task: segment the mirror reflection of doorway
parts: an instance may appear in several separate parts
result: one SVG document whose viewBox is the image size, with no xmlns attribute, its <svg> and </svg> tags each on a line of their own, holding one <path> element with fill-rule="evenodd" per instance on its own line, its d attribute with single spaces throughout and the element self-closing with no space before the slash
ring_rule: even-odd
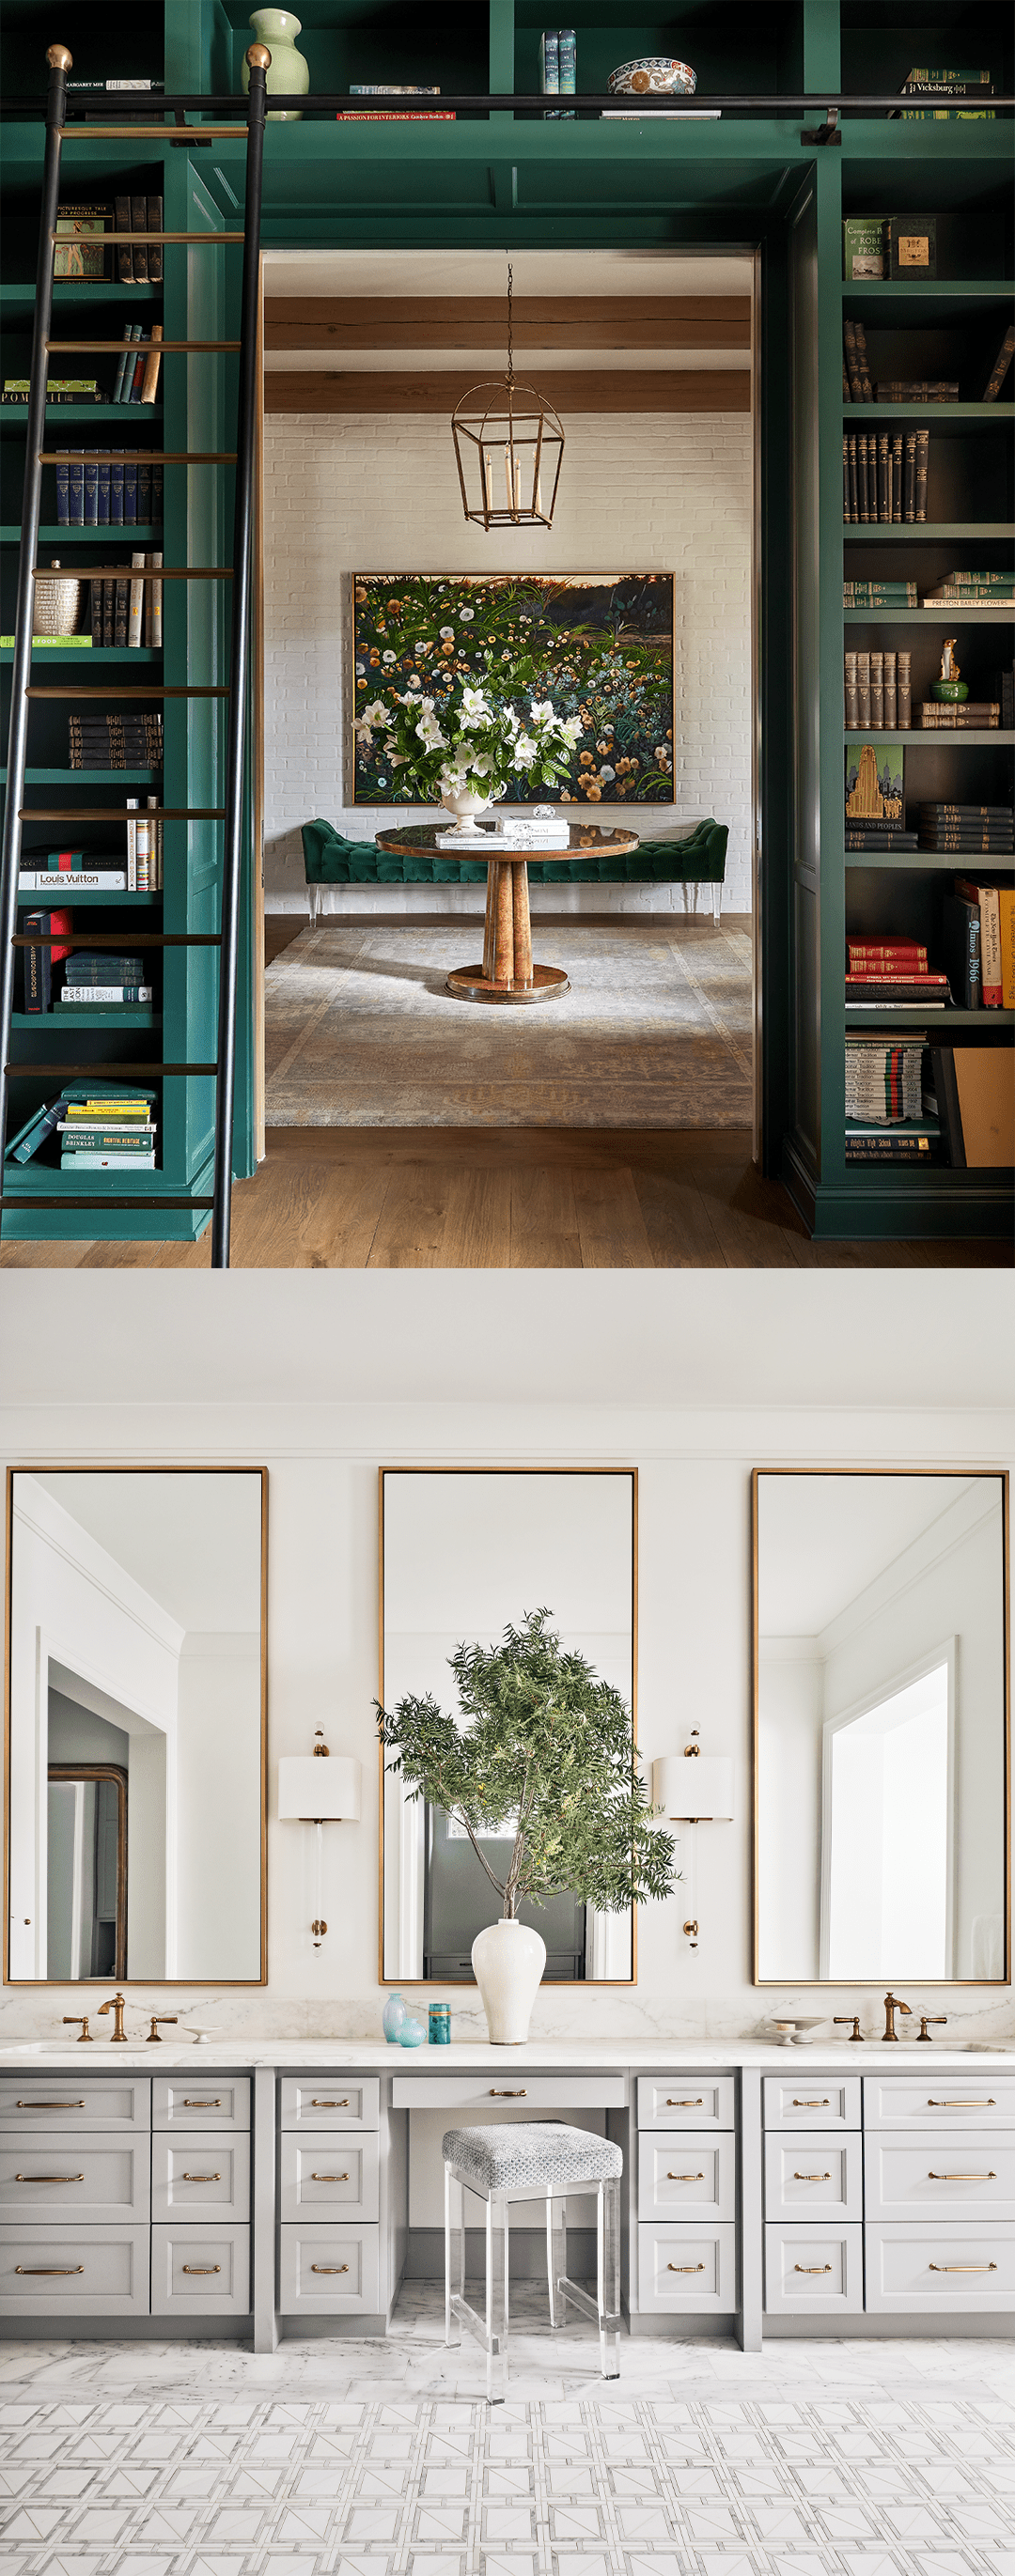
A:
<svg viewBox="0 0 1015 2576">
<path fill-rule="evenodd" d="M 47 1966 L 50 1977 L 66 1980 L 120 1978 L 127 1976 L 127 1768 L 112 1764 L 48 1764 Z"/>
<path fill-rule="evenodd" d="M 427 1804 L 425 1824 L 423 1979 L 473 1978 L 472 1941 L 491 1918 L 490 1882 L 464 1827 L 440 1808 Z M 522 1902 L 517 1919 L 540 1933 L 547 1950 L 546 1974 L 558 1981 L 581 1980 L 586 1976 L 586 1906 L 573 1895 L 563 1894 L 538 1907 Z M 481 1837 L 499 1846 L 497 1866 L 506 1869 L 515 1832 L 512 1823 L 502 1836 Z"/>
</svg>

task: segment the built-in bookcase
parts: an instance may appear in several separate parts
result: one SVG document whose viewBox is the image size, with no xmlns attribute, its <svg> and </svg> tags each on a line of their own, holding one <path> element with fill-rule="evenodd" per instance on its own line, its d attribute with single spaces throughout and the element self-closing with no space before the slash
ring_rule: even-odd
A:
<svg viewBox="0 0 1015 2576">
<path fill-rule="evenodd" d="M 135 1067 L 212 1062 L 216 1054 L 217 950 L 211 945 L 145 947 L 145 935 L 215 934 L 220 903 L 221 824 L 168 819 L 163 826 L 163 887 L 158 893 L 75 891 L 65 878 L 52 893 L 96 943 L 135 935 L 154 1002 L 63 1019 L 57 1010 L 29 1016 L 16 989 L 10 1133 L 61 1086 L 46 1067 L 67 1061 Z M 76 819 L 25 821 L 23 867 L 59 846 L 81 848 L 93 865 L 125 865 L 127 796 L 156 795 L 166 807 L 222 807 L 227 699 L 167 698 L 163 704 L 164 770 L 70 771 L 67 721 L 80 701 L 72 696 L 32 701 L 25 809 L 74 810 Z M 52 1153 L 5 1171 L 4 1237 L 180 1238 L 200 1230 L 204 1217 L 162 1202 L 210 1189 L 215 1089 L 212 1078 L 152 1075 L 158 1138 L 156 1172 L 127 1176 L 144 1209 L 103 1213 L 102 1198 L 123 1193 L 124 1174 L 88 1175 L 94 1209 L 41 1209 L 36 1200 L 80 1194 L 81 1181 L 54 1168 Z M 90 579 L 94 565 L 129 567 L 132 548 L 162 551 L 166 568 L 231 563 L 233 467 L 166 463 L 162 516 L 127 528 L 60 526 L 54 464 L 44 466 L 39 560 L 82 578 L 78 632 L 90 635 Z M 236 336 L 240 248 L 193 252 L 166 244 L 161 285 L 120 283 L 108 251 L 106 281 L 54 282 L 53 339 L 120 340 L 125 322 L 160 323 L 168 340 Z M 156 404 L 49 405 L 45 446 L 165 452 L 235 447 L 234 359 L 220 352 L 163 357 Z M 84 133 L 64 143 L 60 197 L 111 205 L 115 194 L 162 198 L 166 231 L 235 232 L 243 171 L 227 186 L 210 158 L 171 141 L 172 129 L 153 121 L 150 142 Z M 95 689 L 105 673 L 111 684 L 222 685 L 228 680 L 228 584 L 164 582 L 163 649 L 48 645 L 33 652 L 31 686 Z M 12 121 L 4 128 L 0 337 L 4 376 L 27 376 L 37 248 L 42 126 Z M 162 16 L 114 6 L 102 15 L 71 10 L 65 33 L 80 78 L 119 72 L 163 76 Z M 0 633 L 13 632 L 25 451 L 25 412 L 0 407 Z M 52 9 L 20 1 L 3 11 L 5 96 L 40 95 L 45 82 L 45 46 L 55 33 Z M 242 928 L 234 1172 L 254 1169 L 251 998 L 251 869 L 248 831 Z M 51 375 L 95 375 L 111 392 L 118 365 L 114 354 L 52 357 Z M 134 124 L 139 103 L 94 101 L 95 121 Z M 6 746 L 13 652 L 0 647 L 0 713 Z M 18 896 L 19 928 L 48 895 L 27 890 Z M 90 699 L 88 712 L 127 711 L 133 701 Z M 123 822 L 98 820 L 98 808 L 122 810 Z"/>
</svg>

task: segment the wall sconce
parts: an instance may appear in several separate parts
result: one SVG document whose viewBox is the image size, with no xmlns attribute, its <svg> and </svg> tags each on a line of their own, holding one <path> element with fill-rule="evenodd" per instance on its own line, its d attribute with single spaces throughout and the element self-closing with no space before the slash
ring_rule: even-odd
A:
<svg viewBox="0 0 1015 2576">
<path fill-rule="evenodd" d="M 323 1824 L 328 1821 L 358 1821 L 361 1813 L 361 1764 L 354 1756 L 331 1757 L 321 1728 L 315 1729 L 316 1740 L 311 1755 L 282 1757 L 278 1766 L 278 1811 L 280 1820 L 307 1821 L 315 1826 L 313 1918 L 311 1926 L 314 1948 L 319 1948 L 328 1928 L 323 1915 Z"/>
<path fill-rule="evenodd" d="M 681 1823 L 692 1829 L 681 1841 L 686 1844 L 688 1916 L 682 1928 L 692 1950 L 698 1946 L 698 1926 L 695 1891 L 696 1873 L 696 1828 L 701 1821 L 732 1821 L 734 1817 L 734 1766 L 731 1757 L 701 1755 L 696 1727 L 681 1756 L 665 1756 L 652 1763 L 652 1802 L 672 1823 Z"/>
</svg>

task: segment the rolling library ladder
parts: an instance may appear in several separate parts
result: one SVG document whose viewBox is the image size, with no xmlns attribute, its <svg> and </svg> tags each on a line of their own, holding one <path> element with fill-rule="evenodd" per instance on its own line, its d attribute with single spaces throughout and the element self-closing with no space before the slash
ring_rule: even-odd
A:
<svg viewBox="0 0 1015 2576">
<path fill-rule="evenodd" d="M 185 679 L 166 685 L 165 676 L 131 686 L 112 673 L 85 690 L 76 679 L 52 686 L 33 685 L 34 584 L 50 567 L 37 563 L 44 469 L 57 461 L 45 438 L 49 362 L 79 352 L 122 355 L 123 343 L 89 327 L 88 336 L 53 337 L 53 285 L 64 143 L 183 142 L 172 128 L 145 123 L 67 125 L 65 87 L 72 56 L 64 45 L 52 44 L 46 56 L 49 67 L 41 214 L 31 347 L 0 887 L 0 1228 L 8 1211 L 93 1211 L 98 1227 L 109 1213 L 186 1214 L 196 1232 L 211 1217 L 213 1267 L 229 1267 L 246 736 L 251 620 L 251 553 L 257 350 L 257 313 L 267 48 L 254 44 L 246 54 L 250 76 L 245 125 L 200 126 L 200 143 L 237 132 L 248 139 L 243 231 L 175 230 L 116 233 L 115 242 L 213 249 L 243 244 L 239 339 L 162 337 L 162 358 L 236 353 L 236 450 L 166 446 L 143 451 L 165 473 L 236 465 L 232 562 L 182 562 L 131 574 L 146 583 L 225 585 L 231 604 L 227 683 L 191 680 L 190 619 L 177 620 Z M 29 715 L 39 701 L 225 701 L 224 802 L 204 805 L 189 802 L 189 762 L 184 751 L 185 802 L 166 803 L 163 771 L 154 823 L 222 827 L 221 849 L 203 863 L 207 903 L 218 927 L 194 929 L 184 892 L 184 929 L 151 931 L 129 923 L 89 931 L 23 933 L 17 928 L 25 826 L 125 826 L 124 806 L 65 801 L 25 805 L 25 786 L 61 778 L 61 771 L 27 769 Z M 159 1117 L 163 1167 L 155 1190 L 128 1193 L 95 1171 L 89 1192 L 45 1189 L 56 1174 L 33 1172 L 28 1195 L 24 1168 L 5 1156 L 6 1141 L 18 1126 L 10 1111 L 30 1084 L 34 1102 L 48 1085 L 95 1079 L 159 1085 L 196 1085 L 210 1077 L 215 1087 L 210 1193 L 166 1182 L 165 1112 Z M 164 1047 L 128 1054 L 78 1048 L 72 1061 L 29 1044 L 53 1032 L 53 1018 L 14 1014 L 17 952 L 54 945 L 64 952 L 93 948 L 97 941 L 105 952 L 158 951 L 165 980 L 171 951 L 209 950 L 218 957 L 216 1056 L 163 1061 Z M 214 530 L 216 512 L 199 507 L 166 509 L 166 521 L 186 540 L 191 529 Z M 89 579 L 123 576 L 124 563 L 87 563 Z M 190 1123 L 175 1119 L 184 1171 Z M 177 1021 L 187 1032 L 197 1029 L 198 1013 L 185 1006 Z M 166 101 L 181 127 L 185 102 Z M 97 466 L 114 460 L 100 451 L 88 459 Z M 189 827 L 179 837 L 189 862 Z M 67 877 L 56 877 L 55 888 L 70 891 Z M 167 1021 L 139 1014 L 153 1028 Z"/>
</svg>

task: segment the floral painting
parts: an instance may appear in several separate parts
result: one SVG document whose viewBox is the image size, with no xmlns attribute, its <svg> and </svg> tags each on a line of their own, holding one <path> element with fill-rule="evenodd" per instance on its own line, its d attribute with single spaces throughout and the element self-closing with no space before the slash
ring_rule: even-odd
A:
<svg viewBox="0 0 1015 2576">
<path fill-rule="evenodd" d="M 437 719 L 463 683 L 479 679 L 495 694 L 497 664 L 534 663 L 537 677 L 531 696 L 551 703 L 557 719 L 571 719 L 572 744 L 555 800 L 587 807 L 616 802 L 661 804 L 673 801 L 673 575 L 665 573 L 615 575 L 355 575 L 353 585 L 354 723 L 368 705 L 426 696 Z M 384 729 L 361 728 L 355 740 L 354 800 L 370 804 L 419 803 L 418 789 L 402 787 L 384 747 Z M 508 783 L 507 799 L 517 804 L 545 799 L 548 791 L 523 770 Z M 515 713 L 524 720 L 530 708 L 519 698 Z"/>
</svg>

